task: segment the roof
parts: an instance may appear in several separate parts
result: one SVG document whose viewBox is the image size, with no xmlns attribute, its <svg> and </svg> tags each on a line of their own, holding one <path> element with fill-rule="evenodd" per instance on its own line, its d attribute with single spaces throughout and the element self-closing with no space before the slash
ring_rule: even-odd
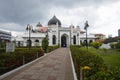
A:
<svg viewBox="0 0 120 80">
<path fill-rule="evenodd" d="M 48 28 L 47 30 L 47 27 L 40 27 L 37 29 L 37 33 L 38 32 L 44 33 L 47 32 Z"/>
<path fill-rule="evenodd" d="M 61 24 L 60 20 L 55 17 L 57 16 L 53 16 L 48 22 L 48 25 L 57 25 L 58 23 L 58 26 L 61 26 Z"/>
<path fill-rule="evenodd" d="M 42 25 L 39 21 L 38 24 L 35 26 L 39 27 L 42 27 Z"/>
<path fill-rule="evenodd" d="M 103 34 L 95 34 L 95 36 L 106 36 Z"/>
</svg>

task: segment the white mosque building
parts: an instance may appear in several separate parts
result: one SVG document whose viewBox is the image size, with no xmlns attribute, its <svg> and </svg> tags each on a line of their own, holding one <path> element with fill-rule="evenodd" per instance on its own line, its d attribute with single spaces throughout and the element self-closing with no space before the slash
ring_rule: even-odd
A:
<svg viewBox="0 0 120 80">
<path fill-rule="evenodd" d="M 79 26 L 76 27 L 72 25 L 68 27 L 66 27 L 62 26 L 61 21 L 55 16 L 54 16 L 48 21 L 48 25 L 47 27 L 41 26 L 43 25 L 39 22 L 36 26 L 36 29 L 34 30 L 28 31 L 30 30 L 28 30 L 30 26 L 29 24 L 27 28 L 28 32 L 27 30 L 23 35 L 21 40 L 18 39 L 20 38 L 16 38 L 17 44 L 18 46 L 22 45 L 24 46 L 28 46 L 29 44 L 32 46 L 41 46 L 43 38 L 47 35 L 48 35 L 49 41 L 49 46 L 51 46 L 58 45 L 58 44 L 62 47 L 69 47 L 71 45 L 82 45 L 80 44 L 86 41 L 86 38 L 85 31 L 81 30 Z M 93 35 L 88 35 L 88 43 L 91 42 L 95 41 L 96 37 Z M 30 36 L 30 40 L 29 39 Z M 30 43 L 28 42 L 30 41 Z"/>
</svg>

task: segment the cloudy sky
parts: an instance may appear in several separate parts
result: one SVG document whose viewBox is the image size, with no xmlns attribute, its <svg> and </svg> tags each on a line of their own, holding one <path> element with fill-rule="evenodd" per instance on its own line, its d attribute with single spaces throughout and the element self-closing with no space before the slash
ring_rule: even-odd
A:
<svg viewBox="0 0 120 80">
<path fill-rule="evenodd" d="M 89 33 L 102 33 L 106 35 L 107 37 L 108 35 L 117 36 L 118 34 L 118 32 L 117 32 L 120 27 L 120 0 L 0 0 L 0 29 L 3 29 L 13 31 L 24 32 L 27 25 L 28 24 L 30 24 L 34 26 L 39 22 L 41 22 L 42 25 L 47 26 L 48 21 L 54 16 L 52 15 L 56 15 L 56 16 L 61 22 L 63 27 L 68 27 L 72 24 L 75 26 L 79 25 L 82 30 L 83 30 L 85 21 L 88 20 L 89 25 L 90 25 L 88 29 Z"/>
</svg>

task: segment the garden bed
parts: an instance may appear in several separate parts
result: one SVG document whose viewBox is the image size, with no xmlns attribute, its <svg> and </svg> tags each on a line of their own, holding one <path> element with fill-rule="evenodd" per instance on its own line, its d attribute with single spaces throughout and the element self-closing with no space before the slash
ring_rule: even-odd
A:
<svg viewBox="0 0 120 80">
<path fill-rule="evenodd" d="M 106 63 L 104 58 L 103 57 L 99 55 L 99 51 L 94 49 L 89 48 L 87 52 L 87 49 L 83 48 L 80 48 L 72 46 L 70 47 L 72 56 L 74 63 L 77 75 L 78 80 L 80 80 L 81 69 L 82 67 L 82 72 L 83 72 L 82 76 L 84 80 L 120 80 L 120 68 L 118 67 L 113 67 L 115 68 L 111 67 L 108 67 Z"/>
<path fill-rule="evenodd" d="M 0 75 L 1 75 L 16 68 L 21 66 L 38 58 L 44 55 L 44 50 L 43 50 L 40 48 L 33 48 L 33 47 L 29 49 L 27 48 L 16 48 L 15 52 L 6 53 L 3 49 L 2 52 L 0 55 Z M 48 48 L 48 52 L 50 52 L 58 48 L 57 46 L 49 46 Z"/>
</svg>

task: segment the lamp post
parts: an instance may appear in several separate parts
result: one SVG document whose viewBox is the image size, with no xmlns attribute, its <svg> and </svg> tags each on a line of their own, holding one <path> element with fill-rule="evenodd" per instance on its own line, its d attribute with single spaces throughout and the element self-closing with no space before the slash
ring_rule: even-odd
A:
<svg viewBox="0 0 120 80">
<path fill-rule="evenodd" d="M 0 37 L 0 49 L 1 47 L 1 43 L 2 39 L 1 38 L 1 34 Z"/>
<path fill-rule="evenodd" d="M 85 27 L 84 28 L 86 31 L 86 47 L 88 51 L 88 43 L 87 38 L 88 40 L 87 35 L 87 29 L 89 26 L 88 21 L 85 22 Z"/>
<path fill-rule="evenodd" d="M 30 40 L 31 36 L 32 26 L 28 24 L 26 28 L 27 31 L 29 31 L 29 40 L 28 38 L 29 46 L 29 50 L 31 47 L 31 38 Z"/>
</svg>

